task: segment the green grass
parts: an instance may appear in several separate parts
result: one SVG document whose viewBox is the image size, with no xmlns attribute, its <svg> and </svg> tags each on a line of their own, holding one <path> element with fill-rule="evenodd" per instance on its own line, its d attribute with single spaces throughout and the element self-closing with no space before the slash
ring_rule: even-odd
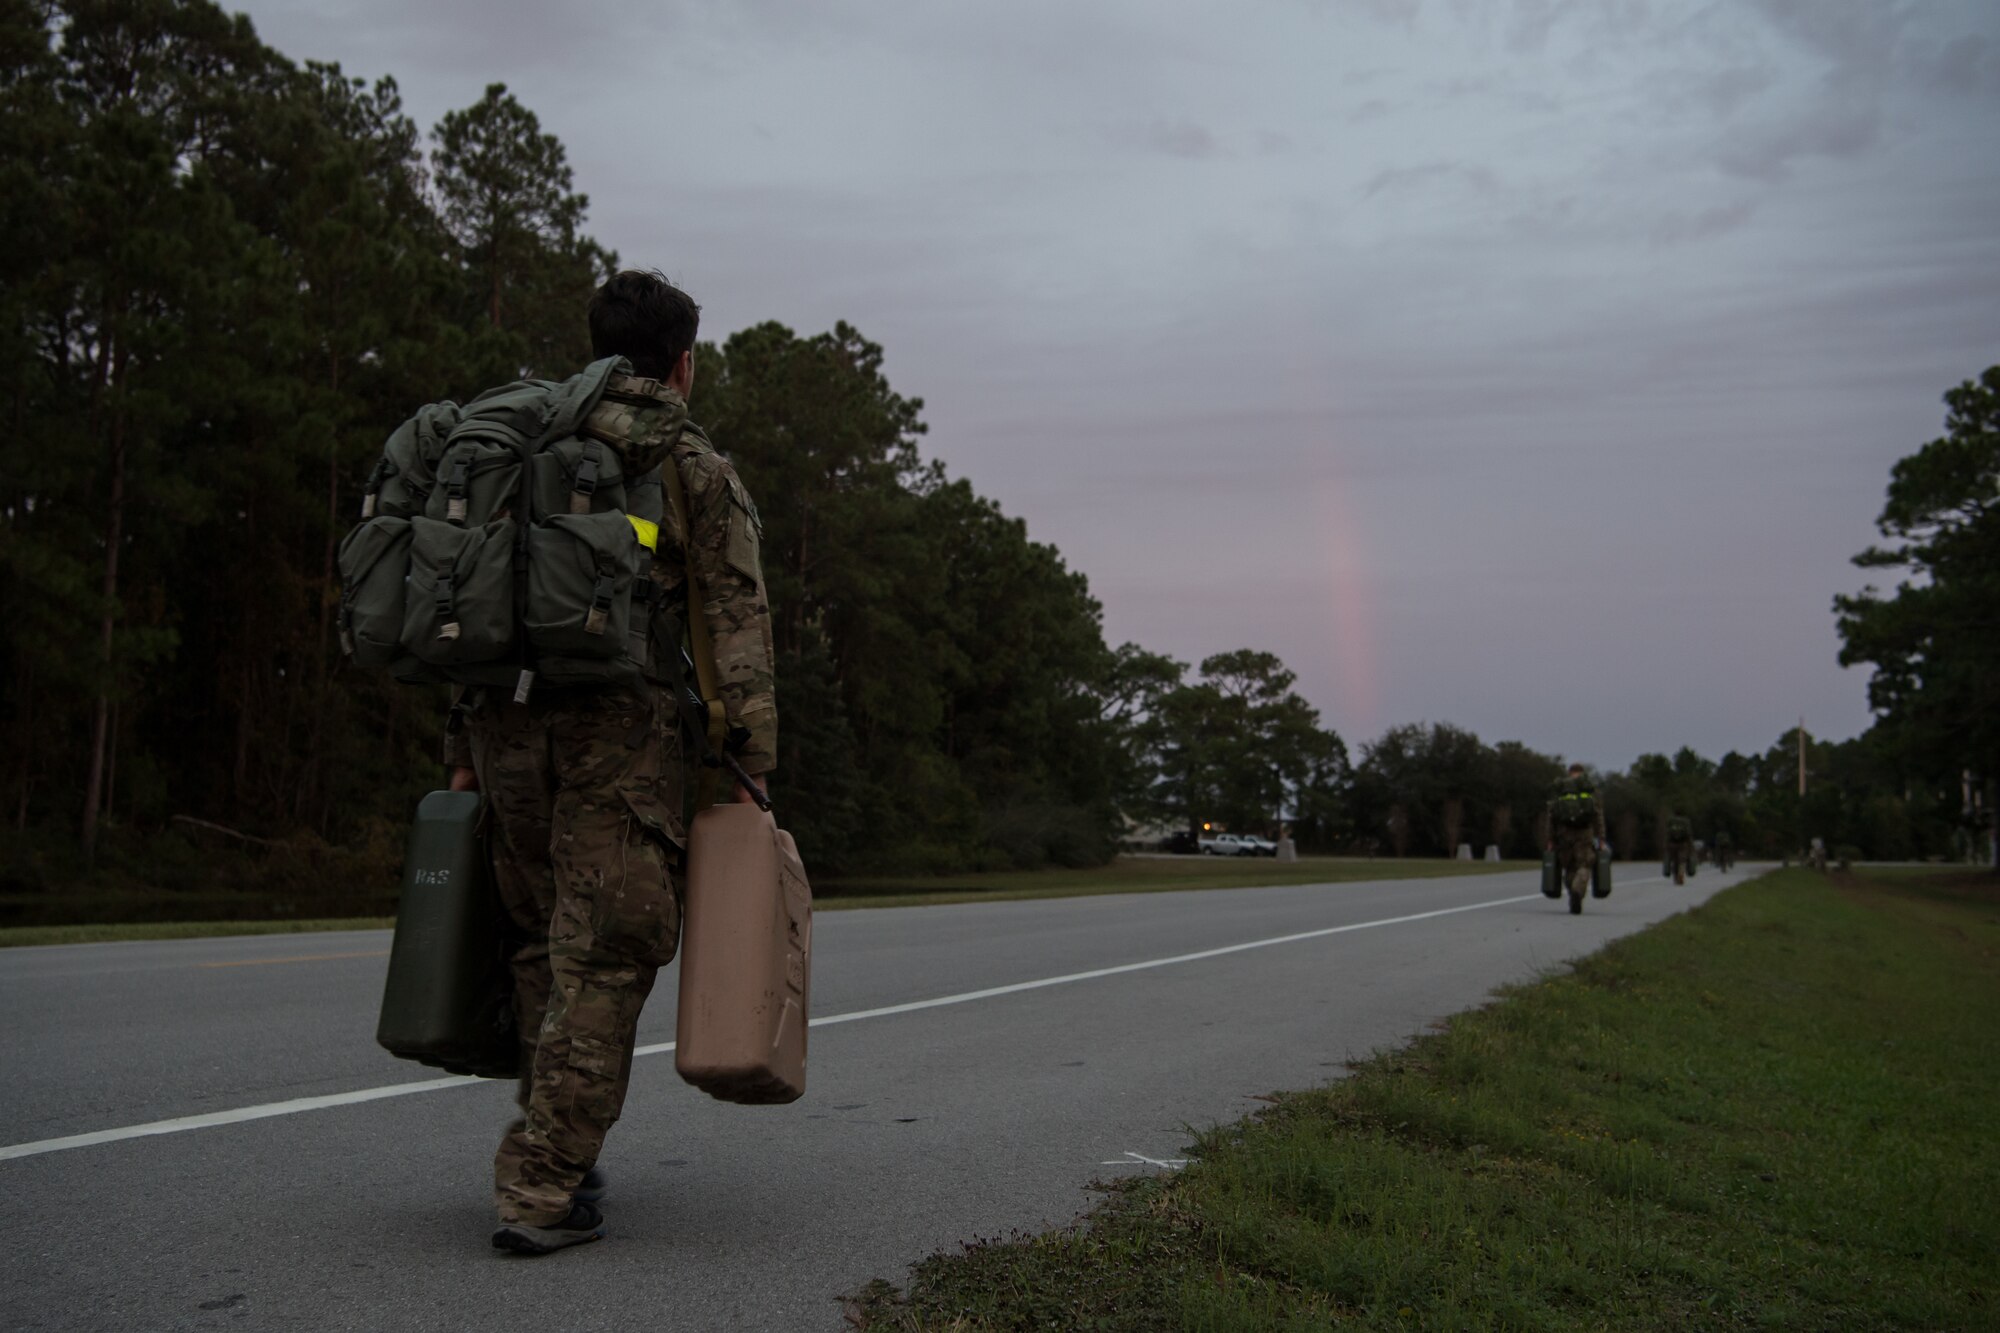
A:
<svg viewBox="0 0 2000 1333">
<path fill-rule="evenodd" d="M 1495 864 L 1437 859 L 1377 859 L 1303 856 L 1297 862 L 1193 856 L 1171 857 L 1120 857 L 1101 867 L 922 877 L 850 877 L 815 883 L 815 910 L 1034 899 L 1055 897 L 1350 882 L 1490 873 L 1528 868 L 1525 862 Z"/>
<path fill-rule="evenodd" d="M 1119 858 L 1107 866 L 943 877 L 861 878 L 828 881 L 816 887 L 816 911 L 1079 896 L 1408 878 L 1479 873 L 1522 868 L 1525 862 L 1496 865 L 1439 860 L 1376 860 L 1322 857 L 1304 858 L 1294 863 L 1213 858 Z M 0 947 L 372 928 L 393 926 L 391 916 L 348 919 L 121 923 L 0 927 Z"/>
<path fill-rule="evenodd" d="M 1564 974 L 1519 989 L 1401 1050 L 1372 1057 L 1335 1085 L 1282 1097 L 1266 1114 L 1201 1136 L 1184 1173 L 1123 1183 L 1085 1223 L 1046 1235 L 980 1242 L 922 1262 L 904 1294 L 879 1281 L 857 1298 L 857 1317 L 871 1330 L 1281 1330 L 1338 1327 L 1466 1329 L 1958 1329 L 2000 1325 L 2000 1134 L 2000 879 L 1988 873 L 1921 871 L 1863 879 L 1797 870 L 1769 875 L 1606 949 Z"/>
<path fill-rule="evenodd" d="M 23 926 L 0 928 L 0 947 L 78 944 L 111 942 L 384 929 L 394 925 L 392 917 L 309 920 L 107 923 Z"/>
</svg>

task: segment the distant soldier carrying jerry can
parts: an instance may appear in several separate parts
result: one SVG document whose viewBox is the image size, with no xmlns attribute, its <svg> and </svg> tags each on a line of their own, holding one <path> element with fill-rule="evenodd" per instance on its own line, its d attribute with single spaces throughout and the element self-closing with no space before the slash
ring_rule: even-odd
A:
<svg viewBox="0 0 2000 1333">
<path fill-rule="evenodd" d="M 1593 876 L 1598 874 L 1599 851 L 1607 835 L 1602 800 L 1581 764 L 1571 764 L 1564 779 L 1558 783 L 1547 806 L 1550 832 L 1549 851 L 1554 855 L 1559 878 L 1560 890 L 1567 889 L 1571 914 L 1581 914 L 1584 895 L 1593 887 Z"/>
<path fill-rule="evenodd" d="M 1686 875 L 1692 871 L 1693 840 L 1691 823 L 1687 818 L 1676 815 L 1668 817 L 1665 834 L 1666 854 L 1663 874 L 1671 877 L 1675 884 L 1684 884 Z"/>
</svg>

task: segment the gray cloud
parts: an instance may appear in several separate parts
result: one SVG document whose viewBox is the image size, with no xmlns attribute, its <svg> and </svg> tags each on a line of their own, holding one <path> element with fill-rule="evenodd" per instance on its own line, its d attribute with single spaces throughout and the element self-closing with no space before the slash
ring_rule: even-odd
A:
<svg viewBox="0 0 2000 1333">
<path fill-rule="evenodd" d="M 1446 8 L 1457 23 L 1492 34 L 1497 32 L 1506 50 L 1516 55 L 1539 54 L 1548 50 L 1562 29 L 1576 32 L 1580 40 L 1596 43 L 1619 43 L 1657 29 L 1658 7 L 1649 0 L 1450 0 Z"/>
<path fill-rule="evenodd" d="M 1892 108 L 1915 99 L 1930 99 L 1940 93 L 1982 95 L 2000 91 L 2000 56 L 1989 33 L 1951 29 L 1961 22 L 1993 24 L 1993 10 L 1949 3 L 1920 6 L 1883 4 L 1873 0 L 1755 0 L 1752 8 L 1778 43 L 1817 65 L 1812 75 L 1793 79 L 1790 99 L 1747 126 L 1736 128 L 1717 143 L 1714 161 L 1728 175 L 1768 182 L 1784 180 L 1799 161 L 1812 158 L 1853 159 L 1890 143 Z M 1733 115 L 1750 94 L 1768 106 L 1768 79 L 1738 87 L 1726 83 L 1709 87 L 1707 97 L 1720 116 Z"/>
<path fill-rule="evenodd" d="M 1115 136 L 1119 142 L 1150 152 L 1183 159 L 1196 160 L 1225 156 L 1224 148 L 1207 128 L 1188 120 L 1155 119 L 1140 126 L 1121 129 Z"/>
<path fill-rule="evenodd" d="M 1885 110 L 1880 99 L 1867 90 L 1829 86 L 1820 98 L 1778 120 L 1743 129 L 1740 133 L 1723 137 L 1715 147 L 1715 164 L 1727 175 L 1774 183 L 1785 179 L 1798 158 L 1810 157 L 1851 158 L 1875 148 L 1882 140 Z M 1829 83 L 1836 86 L 1848 81 L 1834 77 Z"/>
<path fill-rule="evenodd" d="M 2000 44 L 1979 33 L 1963 33 L 1948 39 L 1928 63 L 1928 74 L 1942 87 L 1957 93 L 1991 97 L 2000 94 Z"/>
<path fill-rule="evenodd" d="M 503 77 L 569 146 L 597 235 L 632 261 L 663 264 L 702 298 L 713 337 L 768 317 L 811 331 L 847 318 L 885 346 L 892 382 L 927 401 L 928 448 L 1059 547 L 1105 602 L 1108 632 L 1189 659 L 1245 644 L 1281 652 L 1330 721 L 1355 739 L 1424 715 L 1610 763 L 1687 741 L 1706 751 L 1767 743 L 1803 710 L 1822 735 L 1866 725 L 1861 678 L 1837 668 L 1828 596 L 1858 583 L 1846 557 L 1868 543 L 1891 461 L 1938 432 L 1940 391 L 2000 358 L 2000 179 L 1988 171 L 2000 14 L 1988 0 L 1875 3 L 1314 3 L 1233 11 L 1030 0 L 1003 9 L 845 0 L 637 3 L 550 18 L 518 1 L 250 0 L 259 28 L 288 52 L 397 76 L 423 124 Z M 1554 672 L 1549 633 L 1582 606 L 1593 630 Z"/>
<path fill-rule="evenodd" d="M 1492 194 L 1499 189 L 1499 180 L 1491 170 L 1478 165 L 1455 161 L 1437 161 L 1379 170 L 1360 187 L 1361 198 L 1373 198 L 1384 193 L 1442 182 L 1459 182 L 1482 194 Z"/>
<path fill-rule="evenodd" d="M 1899 43 L 1912 15 L 1912 6 L 1881 3 L 1877 0 L 1752 0 L 1751 7 L 1760 13 L 1772 28 L 1837 66 L 1848 70 L 1885 72 L 1894 66 Z"/>
<path fill-rule="evenodd" d="M 1663 215 L 1656 220 L 1651 237 L 1655 245 L 1674 245 L 1703 240 L 1724 234 L 1748 223 L 1756 212 L 1754 204 L 1741 200 L 1731 203 L 1721 204 L 1691 213 L 1673 213 Z"/>
<path fill-rule="evenodd" d="M 1351 15 L 1357 15 L 1371 21 L 1401 28 L 1407 30 L 1412 29 L 1423 7 L 1423 0 L 1300 0 L 1303 9 L 1319 18 L 1335 18 Z"/>
<path fill-rule="evenodd" d="M 1510 110 L 1537 113 L 1560 112 L 1565 106 L 1562 98 L 1543 87 L 1523 84 L 1483 74 L 1457 76 L 1443 83 L 1434 94 L 1448 101 L 1487 102 Z"/>
<path fill-rule="evenodd" d="M 1778 81 L 1777 72 L 1767 64 L 1743 64 L 1720 69 L 1696 76 L 1695 86 L 1698 96 L 1713 114 L 1720 118 L 1730 117 L 1751 101 L 1771 89 Z"/>
</svg>

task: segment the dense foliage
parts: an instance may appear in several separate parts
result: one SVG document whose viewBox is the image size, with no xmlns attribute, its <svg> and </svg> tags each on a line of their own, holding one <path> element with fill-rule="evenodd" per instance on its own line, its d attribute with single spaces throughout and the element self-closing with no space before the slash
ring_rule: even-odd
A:
<svg viewBox="0 0 2000 1333">
<path fill-rule="evenodd" d="M 295 66 L 261 44 L 245 20 L 183 0 L 83 0 L 57 5 L 0 4 L 0 198 L 6 348 L 0 354 L 8 428 L 0 442 L 0 593 L 9 609 L 0 643 L 7 767 L 0 783 L 14 826 L 112 850 L 182 814 L 323 842 L 383 837 L 420 788 L 436 741 L 437 700 L 341 669 L 333 643 L 334 548 L 369 456 L 414 403 L 577 361 L 588 352 L 575 311 L 612 258 L 575 231 L 587 202 L 570 191 L 561 149 L 501 87 L 439 126 L 428 157 L 389 80 L 369 86 L 328 65 Z M 20 846 L 11 878 L 45 877 Z"/>
<path fill-rule="evenodd" d="M 528 374 L 566 375 L 588 359 L 583 303 L 617 259 L 591 238 L 563 145 L 499 83 L 425 134 L 404 114 L 396 85 L 282 57 L 210 0 L 0 0 L 0 602 L 1 891 L 35 890 L 94 877 L 131 888 L 208 885 L 224 873 L 215 849 L 274 849 L 247 878 L 382 879 L 415 796 L 435 783 L 441 698 L 344 665 L 335 642 L 335 550 L 381 440 L 414 407 Z M 810 336 L 767 322 L 698 348 L 694 413 L 732 456 L 763 507 L 782 711 L 779 794 L 808 859 L 822 871 L 992 868 L 1100 861 L 1132 831 L 1201 823 L 1272 832 L 1289 822 L 1303 847 L 1441 854 L 1463 840 L 1532 854 L 1541 797 L 1558 761 L 1511 742 L 1492 748 L 1452 726 L 1394 728 L 1353 762 L 1273 655 L 1244 649 L 1188 666 L 1130 644 L 1110 649 L 1085 578 L 989 500 L 921 455 L 922 404 L 889 386 L 881 349 L 847 324 Z M 1732 755 L 1691 788 L 1635 771 L 1614 798 L 1649 830 L 1669 799 L 1779 841 L 1797 832 L 1771 775 Z M 1882 848 L 1934 846 L 1934 805 L 1907 798 L 1901 757 L 1831 749 L 1852 840 Z M 1939 588 L 1978 601 L 1960 548 L 1992 543 L 1990 516 L 1943 517 L 1914 493 L 1894 513 Z M 1901 653 L 1881 700 L 1917 716 L 1912 647 L 1885 631 L 1850 652 Z M 1991 383 L 1953 408 L 1986 432 L 1990 502 Z M 1990 676 L 1961 670 L 1951 687 L 1990 712 Z"/>
<path fill-rule="evenodd" d="M 1971 830 L 1990 839 L 2000 765 L 2000 549 L 2000 365 L 1946 392 L 1946 433 L 1895 464 L 1877 527 L 1891 545 L 1869 548 L 1854 559 L 1864 569 L 1904 569 L 1909 576 L 1886 598 L 1874 588 L 1835 599 L 1845 664 L 1874 664 L 1869 699 L 1881 718 L 1885 744 L 1897 767 L 1943 788 L 1963 791 Z"/>
</svg>

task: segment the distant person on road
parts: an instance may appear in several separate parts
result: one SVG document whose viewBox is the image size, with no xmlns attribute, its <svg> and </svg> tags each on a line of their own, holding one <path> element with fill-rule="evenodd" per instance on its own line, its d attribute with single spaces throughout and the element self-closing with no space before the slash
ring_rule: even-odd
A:
<svg viewBox="0 0 2000 1333">
<path fill-rule="evenodd" d="M 1606 838 L 1606 823 L 1602 803 L 1582 764 L 1571 764 L 1564 779 L 1559 781 L 1549 802 L 1550 848 L 1555 852 L 1561 876 L 1570 898 L 1572 911 L 1580 911 L 1583 898 L 1590 888 L 1599 847 Z"/>
<path fill-rule="evenodd" d="M 519 1108 L 495 1155 L 496 1249 L 535 1256 L 602 1236 L 600 1149 L 626 1098 L 641 1007 L 681 938 L 680 862 L 690 764 L 674 707 L 684 629 L 691 613 L 707 616 L 734 750 L 747 773 L 766 777 L 776 765 L 772 635 L 760 560 L 761 520 L 735 471 L 687 418 L 699 306 L 657 273 L 625 271 L 609 279 L 588 303 L 593 356 L 624 358 L 582 431 L 614 452 L 623 477 L 637 479 L 675 467 L 685 490 L 690 533 L 683 533 L 670 504 L 653 538 L 650 664 L 644 685 L 538 689 L 522 704 L 503 689 L 470 689 L 456 702 L 445 748 L 454 790 L 483 790 L 487 799 L 498 890 L 510 927 L 517 1019 L 523 1045 Z M 690 606 L 690 565 L 704 597 Z"/>
<path fill-rule="evenodd" d="M 1714 864 L 1718 872 L 1725 872 L 1733 865 L 1733 838 L 1729 831 L 1718 829 L 1711 845 Z"/>
<path fill-rule="evenodd" d="M 1691 822 L 1687 818 L 1672 814 L 1667 820 L 1665 837 L 1666 853 L 1663 874 L 1671 877 L 1676 884 L 1684 884 L 1686 875 L 1692 871 L 1693 842 Z"/>
</svg>

